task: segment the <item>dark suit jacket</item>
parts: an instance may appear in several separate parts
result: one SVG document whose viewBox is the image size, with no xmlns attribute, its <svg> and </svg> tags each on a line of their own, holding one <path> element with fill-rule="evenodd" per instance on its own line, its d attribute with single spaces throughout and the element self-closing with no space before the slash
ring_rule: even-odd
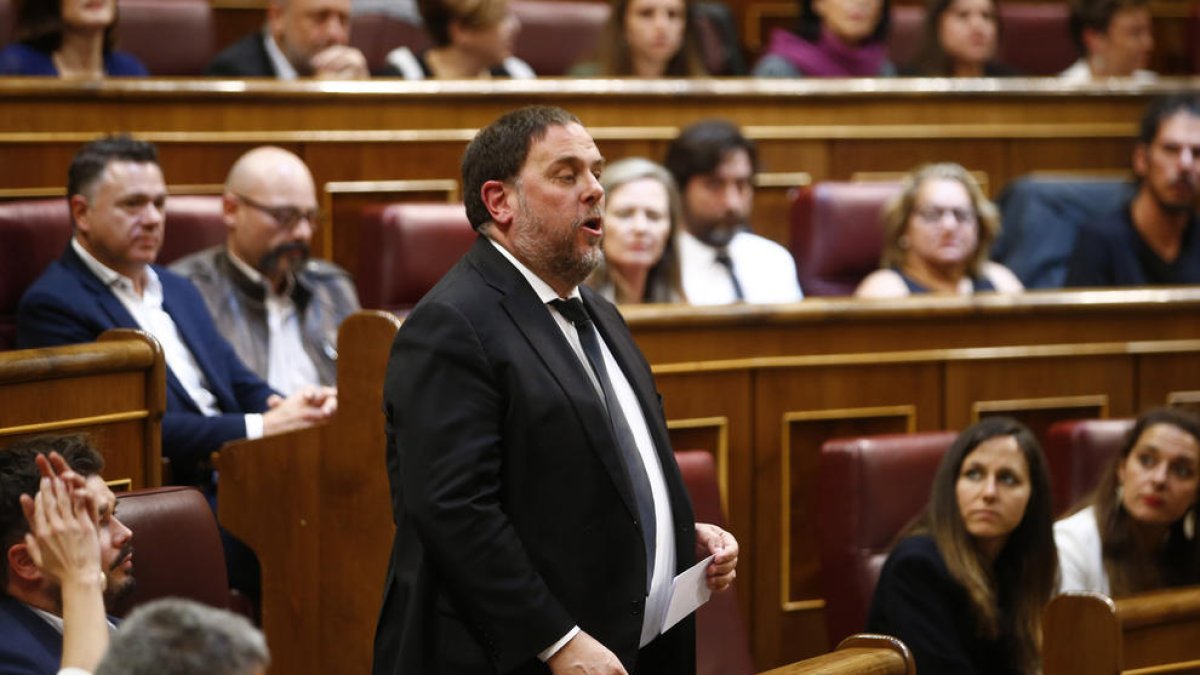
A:
<svg viewBox="0 0 1200 675">
<path fill-rule="evenodd" d="M 217 54 L 206 68 L 203 75 L 222 77 L 276 77 L 277 74 L 264 45 L 264 34 L 259 30 L 242 38 Z"/>
<path fill-rule="evenodd" d="M 175 483 L 203 483 L 204 476 L 195 475 L 195 466 L 227 441 L 245 437 L 244 414 L 265 411 L 267 398 L 273 393 L 269 386 L 243 365 L 228 342 L 217 331 L 198 291 L 185 279 L 157 265 L 153 267 L 163 285 L 164 309 L 172 318 L 187 348 L 192 352 L 223 414 L 211 417 L 202 414 L 169 367 L 167 373 L 167 410 L 162 423 L 164 454 L 171 459 Z M 90 271 L 69 244 L 62 257 L 53 263 L 25 293 L 18 307 L 17 346 L 23 348 L 92 342 L 104 331 L 113 328 L 140 328 L 118 298 Z"/>
<path fill-rule="evenodd" d="M 62 635 L 47 622 L 18 600 L 5 596 L 0 599 L 0 675 L 55 675 L 59 669 L 62 651 Z"/>
<path fill-rule="evenodd" d="M 645 556 L 634 499 L 603 406 L 582 365 L 544 305 L 518 270 L 483 237 L 414 309 L 396 336 L 386 378 L 387 462 L 397 529 L 375 646 L 374 674 L 547 673 L 535 656 L 577 625 L 611 649 L 631 671 L 637 659 L 645 590 Z M 694 560 L 695 535 L 692 510 L 671 450 L 652 375 L 616 309 L 585 287 L 580 289 L 595 323 L 638 397 L 662 464 L 673 512 L 679 572 Z M 655 668 L 654 675 L 694 672 L 694 631 L 689 620 L 655 640 L 655 651 L 668 653 L 669 668 Z"/>
</svg>

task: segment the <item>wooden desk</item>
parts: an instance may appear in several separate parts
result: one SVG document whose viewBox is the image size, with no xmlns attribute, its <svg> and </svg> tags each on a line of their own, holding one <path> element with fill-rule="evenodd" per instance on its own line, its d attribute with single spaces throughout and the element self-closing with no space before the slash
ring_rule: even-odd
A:
<svg viewBox="0 0 1200 675">
<path fill-rule="evenodd" d="M 0 444 L 38 434 L 87 433 L 105 459 L 104 477 L 121 488 L 132 489 L 161 486 L 161 422 L 165 409 L 166 384 L 164 358 L 158 341 L 143 331 L 121 329 L 104 332 L 97 342 L 77 345 L 0 352 Z"/>
<path fill-rule="evenodd" d="M 77 83 L 34 78 L 0 80 L 0 183 L 9 192 L 62 186 L 69 159 L 82 143 L 117 129 L 158 143 L 168 184 L 221 184 L 235 157 L 253 146 L 271 142 L 298 152 L 310 166 L 320 187 L 330 181 L 399 180 L 458 180 L 461 151 L 477 129 L 513 108 L 533 103 L 560 105 L 580 116 L 610 160 L 637 154 L 658 159 L 683 125 L 713 116 L 731 119 L 759 144 L 762 163 L 755 226 L 763 235 L 784 243 L 787 239 L 787 190 L 807 180 L 848 179 L 861 172 L 902 172 L 927 161 L 956 161 L 987 175 L 991 186 L 1001 187 L 1014 177 L 1032 171 L 1118 172 L 1127 170 L 1137 122 L 1148 99 L 1170 91 L 1200 88 L 1200 79 L 1165 79 L 1155 84 L 1068 85 L 1048 79 L 976 80 L 665 80 L 552 80 L 493 82 L 299 82 L 148 79 Z"/>
<path fill-rule="evenodd" d="M 1043 669 L 1045 675 L 1104 675 L 1164 673 L 1200 673 L 1200 587 L 1193 587 L 1141 594 L 1116 600 L 1095 593 L 1071 593 L 1053 598 L 1044 615 Z"/>
</svg>

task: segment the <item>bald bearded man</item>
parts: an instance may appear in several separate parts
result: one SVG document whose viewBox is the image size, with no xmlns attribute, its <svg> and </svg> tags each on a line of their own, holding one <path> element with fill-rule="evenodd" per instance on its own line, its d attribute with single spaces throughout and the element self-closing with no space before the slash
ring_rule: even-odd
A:
<svg viewBox="0 0 1200 675">
<path fill-rule="evenodd" d="M 181 259 L 170 267 L 197 286 L 221 334 L 232 344 L 241 360 L 279 392 L 290 393 L 313 384 L 332 386 L 336 383 L 337 329 L 344 318 L 361 307 L 349 273 L 332 263 L 309 258 L 311 240 L 321 221 L 312 175 L 300 157 L 280 148 L 267 146 L 251 150 L 236 161 L 228 176 L 223 197 L 223 216 L 228 229 L 227 243 Z"/>
</svg>

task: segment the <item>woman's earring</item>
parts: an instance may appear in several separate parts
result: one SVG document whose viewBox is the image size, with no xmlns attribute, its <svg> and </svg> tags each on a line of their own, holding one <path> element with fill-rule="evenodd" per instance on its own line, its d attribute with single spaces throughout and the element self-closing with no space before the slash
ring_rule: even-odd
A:
<svg viewBox="0 0 1200 675">
<path fill-rule="evenodd" d="M 1194 506 L 1188 510 L 1183 519 L 1182 527 L 1184 536 L 1189 540 L 1193 540 L 1195 537 L 1195 523 L 1196 517 L 1195 508 Z"/>
</svg>

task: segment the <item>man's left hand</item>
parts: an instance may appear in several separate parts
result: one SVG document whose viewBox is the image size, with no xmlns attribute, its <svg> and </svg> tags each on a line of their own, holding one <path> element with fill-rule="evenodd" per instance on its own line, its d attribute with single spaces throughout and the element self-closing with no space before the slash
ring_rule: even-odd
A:
<svg viewBox="0 0 1200 675">
<path fill-rule="evenodd" d="M 695 527 L 698 550 L 703 551 L 703 556 L 714 555 L 713 559 L 706 571 L 706 584 L 712 591 L 722 591 L 729 587 L 736 576 L 739 549 L 737 541 L 732 534 L 715 525 L 704 523 L 697 523 Z"/>
</svg>

